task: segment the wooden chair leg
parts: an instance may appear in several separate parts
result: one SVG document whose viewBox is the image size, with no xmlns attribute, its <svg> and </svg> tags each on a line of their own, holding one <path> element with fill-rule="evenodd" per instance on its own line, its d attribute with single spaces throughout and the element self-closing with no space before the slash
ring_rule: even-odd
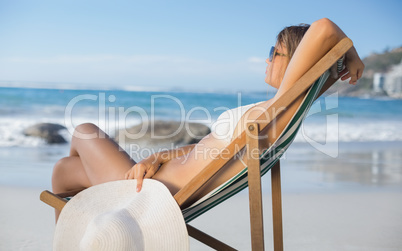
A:
<svg viewBox="0 0 402 251">
<path fill-rule="evenodd" d="M 271 169 L 271 176 L 272 198 L 272 202 L 273 224 L 274 246 L 275 251 L 283 251 L 283 237 L 282 216 L 282 212 L 281 189 L 280 166 L 279 160 Z"/>
<path fill-rule="evenodd" d="M 51 206 L 56 209 L 60 211 L 61 211 L 68 201 L 65 199 L 64 198 L 76 195 L 78 193 L 84 189 L 79 189 L 81 190 L 76 190 L 67 192 L 65 193 L 55 194 L 47 190 L 43 191 L 40 195 L 40 200 Z"/>
<path fill-rule="evenodd" d="M 264 242 L 263 219 L 262 202 L 261 183 L 260 162 L 259 155 L 258 137 L 259 129 L 257 123 L 249 123 L 248 125 L 246 137 L 247 147 L 247 155 L 248 177 L 249 194 L 250 212 L 250 222 L 251 234 L 252 250 L 264 250 Z"/>
<path fill-rule="evenodd" d="M 203 232 L 194 227 L 190 225 L 186 224 L 188 233 L 189 235 L 190 236 L 199 241 L 212 248 L 216 250 L 232 251 L 236 250 L 228 245 Z"/>
<path fill-rule="evenodd" d="M 67 200 L 51 192 L 46 190 L 47 191 L 43 191 L 40 195 L 40 200 L 51 206 L 56 209 L 60 211 L 61 211 L 66 204 L 67 202 Z"/>
</svg>

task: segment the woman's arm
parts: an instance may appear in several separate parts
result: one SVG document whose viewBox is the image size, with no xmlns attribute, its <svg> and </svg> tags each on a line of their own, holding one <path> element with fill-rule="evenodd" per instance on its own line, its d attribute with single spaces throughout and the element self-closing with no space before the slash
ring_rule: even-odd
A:
<svg viewBox="0 0 402 251">
<path fill-rule="evenodd" d="M 151 178 L 158 170 L 160 166 L 170 160 L 187 154 L 194 148 L 196 144 L 193 144 L 174 149 L 158 152 L 153 154 L 142 160 L 133 166 L 125 175 L 125 179 L 137 179 L 137 193 L 142 189 L 142 183 L 144 178 Z"/>
<path fill-rule="evenodd" d="M 327 18 L 323 18 L 313 23 L 308 30 L 297 48 L 287 68 L 281 85 L 276 96 L 278 97 L 288 90 L 292 85 L 334 46 L 342 39 L 346 36 L 342 30 L 334 23 Z M 360 59 L 354 47 L 352 47 L 346 54 L 345 62 L 346 68 L 341 74 L 345 74 L 341 80 L 345 80 L 350 77 L 350 84 L 355 84 L 362 74 L 364 69 L 364 65 Z"/>
</svg>

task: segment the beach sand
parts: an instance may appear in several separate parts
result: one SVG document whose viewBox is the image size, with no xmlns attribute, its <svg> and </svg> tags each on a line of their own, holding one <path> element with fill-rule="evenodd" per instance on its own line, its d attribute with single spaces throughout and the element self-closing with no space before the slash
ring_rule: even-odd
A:
<svg viewBox="0 0 402 251">
<path fill-rule="evenodd" d="M 283 212 L 284 244 L 285 250 L 402 250 L 402 197 L 401 193 L 355 193 L 283 194 Z M 54 229 L 54 218 L 52 209 L 39 201 L 38 197 L 41 190 L 35 189 L 0 187 L 0 194 L 2 201 L 0 208 L 1 221 L 0 242 L 0 250 L 52 250 L 52 240 Z M 241 193 L 196 219 L 190 224 L 240 250 L 250 250 L 250 225 L 248 215 L 248 199 L 245 193 Z M 265 245 L 267 250 L 273 250 L 272 243 L 272 220 L 270 196 L 264 196 Z M 191 250 L 208 250 L 206 246 L 191 238 Z"/>
<path fill-rule="evenodd" d="M 30 250 L 28 251 L 41 250 L 52 250 L 52 241 L 54 229 L 54 210 L 39 200 L 39 195 L 42 189 L 34 188 L 8 187 L 0 186 L 0 195 L 1 199 L 0 210 L 0 223 L 1 227 L 0 234 L 0 250 L 5 251 Z"/>
<path fill-rule="evenodd" d="M 402 160 L 402 150 L 401 143 L 391 143 L 378 144 L 352 143 L 339 146 L 338 156 L 334 158 L 316 151 L 294 143 L 282 161 L 283 209 L 284 244 L 285 250 L 402 250 Z M 1 202 L 0 207 L 0 250 L 51 250 L 54 227 L 53 209 L 39 201 L 39 194 L 44 189 L 49 189 L 47 184 L 42 187 L 26 187 L 7 185 L 0 185 Z M 240 250 L 251 250 L 247 191 L 244 191 L 189 223 Z M 265 236 L 265 250 L 272 250 L 272 223 L 269 174 L 263 177 Z M 204 245 L 191 238 L 191 250 L 208 250 Z"/>
<path fill-rule="evenodd" d="M 394 193 L 378 193 L 374 194 L 354 193 L 338 194 L 283 194 L 283 224 L 284 246 L 285 250 L 402 250 L 402 226 L 402 195 Z M 205 231 L 228 244 L 240 250 L 251 250 L 248 203 L 246 196 L 241 195 L 223 204 L 194 221 L 193 225 Z M 270 197 L 266 196 L 263 204 L 265 244 L 266 250 L 273 250 L 272 214 Z M 201 244 L 193 240 L 193 250 L 206 250 Z"/>
</svg>

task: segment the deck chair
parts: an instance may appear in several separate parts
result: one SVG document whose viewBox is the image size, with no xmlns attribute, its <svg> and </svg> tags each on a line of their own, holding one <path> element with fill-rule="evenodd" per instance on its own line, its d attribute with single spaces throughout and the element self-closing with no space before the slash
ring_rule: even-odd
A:
<svg viewBox="0 0 402 251">
<path fill-rule="evenodd" d="M 308 71 L 285 93 L 272 104 L 268 111 L 270 121 L 258 119 L 254 122 L 248 124 L 245 131 L 230 143 L 221 153 L 222 157 L 211 161 L 205 168 L 173 197 L 182 209 L 184 219 L 187 223 L 249 186 L 251 240 L 252 250 L 264 250 L 263 214 L 262 209 L 261 176 L 271 170 L 271 175 L 273 218 L 273 242 L 275 251 L 283 250 L 282 211 L 280 175 L 280 158 L 292 142 L 301 124 L 313 102 L 333 84 L 337 79 L 329 78 L 329 68 L 338 62 L 339 67 L 342 63 L 338 60 L 352 47 L 352 41 L 346 37 L 336 45 Z M 260 155 L 252 149 L 259 149 L 257 136 L 259 132 L 271 123 L 274 119 L 273 114 L 279 115 L 278 111 L 284 111 L 279 107 L 287 107 L 300 95 L 307 92 L 305 98 L 288 124 L 273 145 Z M 191 205 L 187 205 L 189 198 L 200 189 L 233 157 L 246 146 L 247 166 L 236 175 Z M 237 250 L 188 224 L 187 224 L 187 229 L 190 236 L 217 250 Z M 48 191 L 43 191 L 40 196 L 41 200 L 57 209 L 61 210 L 67 202 L 66 197 L 75 195 L 78 191 L 55 195 Z"/>
</svg>

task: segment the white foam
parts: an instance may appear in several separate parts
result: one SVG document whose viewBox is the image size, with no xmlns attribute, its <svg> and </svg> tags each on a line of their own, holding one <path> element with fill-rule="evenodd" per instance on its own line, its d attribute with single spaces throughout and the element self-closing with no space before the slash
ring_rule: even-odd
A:
<svg viewBox="0 0 402 251">
<path fill-rule="evenodd" d="M 356 141 L 360 142 L 379 141 L 402 141 L 402 120 L 385 121 L 381 120 L 374 120 L 340 119 L 340 121 L 331 121 L 323 123 L 319 121 L 305 121 L 299 131 L 295 139 L 296 142 L 304 142 L 308 140 L 318 142 L 349 142 Z M 133 118 L 117 121 L 107 118 L 100 120 L 97 118 L 97 114 L 89 117 L 90 111 L 81 114 L 81 116 L 74 116 L 71 121 L 66 120 L 65 118 L 59 115 L 59 119 L 54 117 L 54 110 L 59 110 L 59 107 L 49 107 L 50 111 L 47 115 L 40 118 L 36 116 L 12 116 L 0 118 L 0 147 L 19 146 L 29 146 L 33 147 L 47 144 L 44 140 L 36 137 L 30 137 L 23 134 L 23 130 L 38 123 L 56 123 L 67 127 L 67 129 L 59 132 L 69 142 L 75 127 L 80 124 L 89 122 L 97 125 L 108 134 L 113 137 L 117 129 L 127 128 L 140 123 L 140 119 Z"/>
<path fill-rule="evenodd" d="M 33 146 L 44 145 L 45 141 L 39 138 L 35 137 L 27 137 L 23 135 L 23 130 L 34 123 L 28 119 L 25 121 L 12 118 L 2 118 L 0 121 L 0 147 L 15 146 Z"/>
<path fill-rule="evenodd" d="M 100 120 L 94 117 L 74 117 L 72 122 L 63 118 L 45 117 L 39 118 L 39 119 L 32 116 L 27 117 L 2 117 L 0 120 L 0 147 L 20 146 L 27 147 L 31 147 L 42 146 L 47 144 L 45 140 L 38 137 L 25 136 L 23 132 L 25 129 L 39 123 L 52 123 L 61 125 L 66 127 L 68 129 L 59 131 L 59 134 L 69 142 L 76 126 L 83 123 L 92 123 L 98 126 L 109 135 L 113 137 L 118 129 L 125 127 L 128 128 L 141 122 L 137 119 L 130 119 L 126 121 L 110 121 L 106 119 Z M 67 120 L 68 124 L 65 124 Z"/>
</svg>

